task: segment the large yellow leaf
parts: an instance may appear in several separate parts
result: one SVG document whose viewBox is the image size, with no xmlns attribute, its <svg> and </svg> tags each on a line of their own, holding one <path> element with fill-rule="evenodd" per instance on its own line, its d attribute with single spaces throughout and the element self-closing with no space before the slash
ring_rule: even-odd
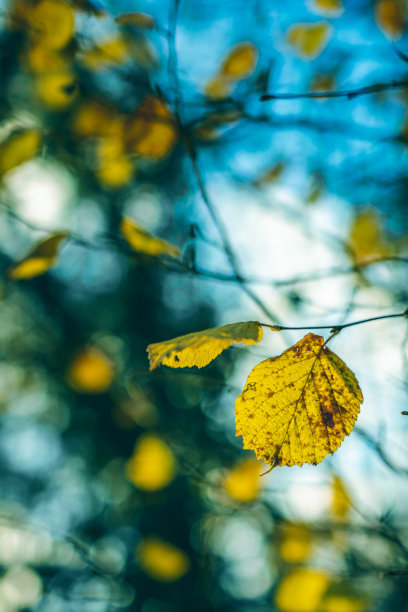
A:
<svg viewBox="0 0 408 612">
<path fill-rule="evenodd" d="M 0 144 L 0 176 L 29 160 L 38 153 L 41 143 L 41 135 L 39 130 L 34 129 L 13 132 L 4 142 Z"/>
<path fill-rule="evenodd" d="M 375 10 L 375 16 L 377 24 L 379 27 L 387 37 L 393 40 L 397 40 L 401 38 L 405 25 L 405 9 L 402 0 L 379 0 L 376 5 Z"/>
<path fill-rule="evenodd" d="M 196 366 L 200 368 L 205 366 L 218 356 L 224 349 L 229 348 L 232 344 L 241 342 L 247 345 L 258 343 L 262 338 L 262 328 L 258 322 L 250 321 L 224 325 L 185 335 L 160 343 L 150 344 L 147 348 L 151 371 L 162 364 L 175 368 Z"/>
<path fill-rule="evenodd" d="M 133 250 L 147 255 L 156 256 L 167 255 L 176 258 L 180 257 L 180 249 L 176 246 L 171 244 L 164 240 L 154 236 L 136 224 L 135 222 L 128 218 L 124 218 L 121 223 L 121 232 L 126 241 Z"/>
<path fill-rule="evenodd" d="M 69 236 L 68 232 L 57 232 L 51 235 L 37 243 L 24 258 L 9 268 L 7 272 L 9 277 L 14 280 L 25 279 L 30 279 L 44 273 L 56 263 L 61 243 Z"/>
<path fill-rule="evenodd" d="M 358 383 L 354 375 L 340 358 L 327 348 L 322 337 L 309 333 L 300 341 L 277 357 L 268 359 L 257 365 L 250 374 L 243 391 L 236 401 L 236 435 L 242 435 L 245 447 L 254 450 L 258 458 L 262 458 L 272 465 L 302 465 L 306 463 L 317 464 L 328 454 L 337 450 L 345 436 L 351 433 L 363 399 Z"/>
<path fill-rule="evenodd" d="M 287 35 L 288 42 L 293 46 L 300 56 L 306 59 L 312 59 L 318 56 L 322 51 L 326 45 L 332 33 L 332 28 L 326 21 L 315 23 L 299 23 L 294 25 L 289 28 Z"/>
</svg>

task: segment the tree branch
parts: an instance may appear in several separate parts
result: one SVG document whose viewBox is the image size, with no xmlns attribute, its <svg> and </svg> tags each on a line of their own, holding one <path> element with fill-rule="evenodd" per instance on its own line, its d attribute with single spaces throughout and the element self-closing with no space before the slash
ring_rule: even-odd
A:
<svg viewBox="0 0 408 612">
<path fill-rule="evenodd" d="M 337 91 L 310 92 L 298 93 L 265 94 L 260 97 L 260 101 L 282 100 L 307 99 L 336 98 L 345 97 L 350 100 L 361 95 L 365 95 L 387 90 L 408 88 L 408 80 L 403 80 L 401 81 L 392 81 L 388 83 L 377 83 L 359 88 L 349 90 Z"/>
</svg>

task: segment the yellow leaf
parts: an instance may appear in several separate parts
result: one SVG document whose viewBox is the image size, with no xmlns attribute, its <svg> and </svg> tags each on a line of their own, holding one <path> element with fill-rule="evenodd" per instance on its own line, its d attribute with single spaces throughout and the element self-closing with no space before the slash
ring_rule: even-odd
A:
<svg viewBox="0 0 408 612">
<path fill-rule="evenodd" d="M 156 256 L 167 255 L 176 258 L 180 257 L 180 249 L 164 240 L 156 237 L 146 231 L 129 218 L 124 218 L 121 223 L 121 232 L 126 241 L 132 249 L 138 252 L 152 256 Z"/>
<path fill-rule="evenodd" d="M 108 106 L 103 105 L 102 103 L 91 101 L 85 101 L 79 108 L 74 118 L 73 127 L 76 133 L 82 136 L 95 136 L 109 133 L 114 115 L 114 110 Z"/>
<path fill-rule="evenodd" d="M 132 179 L 134 171 L 132 161 L 128 155 L 119 155 L 113 158 L 104 160 L 98 167 L 97 172 L 97 176 L 101 183 L 105 186 L 112 189 L 118 189 L 128 184 Z"/>
<path fill-rule="evenodd" d="M 368 602 L 362 599 L 355 596 L 347 595 L 331 595 L 324 598 L 320 608 L 319 607 L 319 612 L 363 612 L 367 607 Z"/>
<path fill-rule="evenodd" d="M 156 537 L 148 537 L 143 540 L 138 549 L 137 556 L 139 564 L 144 571 L 153 579 L 163 582 L 173 582 L 178 580 L 184 576 L 190 569 L 190 561 L 186 553 L 175 546 Z"/>
<path fill-rule="evenodd" d="M 275 596 L 275 606 L 282 612 L 316 612 L 323 596 L 329 585 L 329 580 L 327 576 L 321 572 L 302 568 L 294 570 L 284 577 L 277 589 Z"/>
<path fill-rule="evenodd" d="M 376 3 L 375 12 L 375 16 L 378 27 L 382 30 L 384 34 L 393 40 L 397 40 L 401 38 L 403 32 L 405 27 L 405 10 L 403 4 L 400 0 L 380 0 Z"/>
<path fill-rule="evenodd" d="M 250 458 L 240 464 L 231 471 L 224 481 L 224 487 L 229 496 L 240 503 L 246 503 L 255 500 L 259 494 L 261 482 L 260 475 L 260 464 L 255 460 Z"/>
<path fill-rule="evenodd" d="M 310 555 L 312 541 L 310 529 L 305 525 L 301 523 L 288 523 L 283 526 L 279 546 L 279 552 L 282 560 L 288 563 L 300 563 L 306 560 Z"/>
<path fill-rule="evenodd" d="M 168 155 L 176 144 L 178 133 L 174 116 L 164 102 L 158 98 L 151 96 L 147 96 L 129 119 L 126 125 L 126 136 L 128 149 L 143 157 L 153 160 L 159 160 Z"/>
<path fill-rule="evenodd" d="M 385 236 L 381 224 L 380 219 L 374 210 L 369 209 L 357 213 L 352 222 L 349 235 L 348 243 L 354 263 L 358 266 L 367 264 L 392 254 L 392 249 Z"/>
<path fill-rule="evenodd" d="M 69 66 L 67 60 L 57 51 L 38 44 L 29 48 L 27 52 L 27 60 L 30 69 L 35 72 L 57 72 L 66 71 Z"/>
<path fill-rule="evenodd" d="M 40 0 L 39 2 L 33 3 L 27 13 L 30 34 L 37 44 L 50 49 L 61 49 L 66 46 L 73 36 L 75 27 L 75 18 L 73 8 L 68 4 L 60 0 Z"/>
<path fill-rule="evenodd" d="M 156 436 L 150 435 L 142 438 L 136 445 L 132 456 L 126 464 L 126 470 L 129 480 L 136 486 L 141 489 L 148 491 L 155 491 L 163 489 L 174 479 L 176 471 L 176 463 L 173 454 L 163 440 Z"/>
<path fill-rule="evenodd" d="M 204 93 L 209 99 L 216 100 L 221 100 L 227 98 L 231 93 L 232 89 L 232 85 L 229 79 L 226 78 L 222 75 L 217 75 L 209 81 L 206 85 L 204 89 Z"/>
<path fill-rule="evenodd" d="M 257 365 L 251 372 L 241 395 L 237 397 L 235 411 L 237 436 L 242 435 L 245 448 L 254 450 L 258 458 L 262 458 L 272 465 L 302 465 L 306 463 L 316 464 L 322 461 L 326 455 L 337 450 L 345 436 L 351 433 L 363 399 L 358 383 L 354 375 L 339 357 L 327 348 L 322 337 L 310 333 L 278 357 L 268 359 Z"/>
<path fill-rule="evenodd" d="M 335 89 L 336 85 L 336 81 L 334 75 L 327 73 L 316 73 L 313 77 L 310 83 L 310 92 L 322 92 L 331 91 Z"/>
<path fill-rule="evenodd" d="M 175 368 L 196 366 L 200 368 L 205 366 L 217 357 L 221 352 L 235 343 L 241 342 L 247 345 L 258 343 L 262 338 L 262 328 L 258 322 L 250 321 L 224 325 L 185 335 L 160 343 L 150 344 L 147 348 L 150 364 L 150 371 L 163 364 Z"/>
<path fill-rule="evenodd" d="M 232 80 L 237 81 L 248 77 L 254 72 L 258 57 L 258 52 L 256 46 L 249 42 L 244 42 L 234 46 L 222 63 L 220 75 Z"/>
<path fill-rule="evenodd" d="M 36 81 L 36 91 L 41 101 L 52 110 L 58 111 L 63 110 L 73 102 L 78 92 L 78 87 L 75 75 L 71 71 L 61 71 L 45 73 L 39 75 Z"/>
<path fill-rule="evenodd" d="M 302 23 L 296 24 L 290 27 L 287 34 L 288 41 L 298 53 L 302 57 L 306 59 L 312 59 L 316 57 L 321 53 L 328 42 L 332 32 L 332 28 L 327 22 L 323 21 L 324 22 L 312 23 Z"/>
<path fill-rule="evenodd" d="M 4 142 L 0 144 L 0 176 L 29 160 L 37 154 L 39 150 L 41 142 L 41 134 L 39 130 L 35 129 L 21 131 L 17 131 L 11 134 Z"/>
<path fill-rule="evenodd" d="M 114 365 L 105 353 L 94 347 L 87 347 L 80 352 L 74 359 L 69 366 L 66 373 L 66 378 L 69 385 L 78 392 L 85 393 L 96 394 L 105 392 L 111 386 L 114 379 Z"/>
<path fill-rule="evenodd" d="M 107 40 L 99 45 L 87 50 L 81 55 L 81 59 L 88 69 L 97 71 L 105 69 L 107 65 L 116 64 L 124 64 L 129 58 L 129 48 L 124 39 L 118 36 Z"/>
<path fill-rule="evenodd" d="M 152 16 L 148 14 L 140 12 L 132 12 L 121 15 L 115 18 L 115 22 L 119 25 L 134 26 L 145 29 L 153 29 L 155 24 L 154 20 Z"/>
<path fill-rule="evenodd" d="M 57 232 L 37 243 L 24 258 L 9 268 L 7 272 L 9 277 L 14 280 L 29 279 L 40 275 L 44 273 L 56 263 L 61 243 L 69 236 L 68 232 Z"/>
<path fill-rule="evenodd" d="M 279 161 L 270 168 L 264 172 L 255 180 L 255 184 L 259 186 L 265 185 L 274 182 L 279 179 L 283 172 L 285 168 L 285 162 Z"/>
<path fill-rule="evenodd" d="M 313 0 L 312 5 L 313 10 L 317 13 L 325 16 L 332 17 L 337 17 L 343 14 L 344 8 L 341 0 Z"/>
<path fill-rule="evenodd" d="M 343 519 L 347 517 L 351 504 L 351 499 L 347 490 L 344 485 L 343 481 L 337 476 L 334 476 L 332 484 L 331 514 L 336 518 Z"/>
</svg>

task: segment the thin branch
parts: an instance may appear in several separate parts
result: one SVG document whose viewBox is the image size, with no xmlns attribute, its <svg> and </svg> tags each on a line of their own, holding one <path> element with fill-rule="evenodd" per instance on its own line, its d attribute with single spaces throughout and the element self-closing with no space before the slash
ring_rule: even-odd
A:
<svg viewBox="0 0 408 612">
<path fill-rule="evenodd" d="M 400 81 L 392 81 L 388 83 L 377 83 L 359 88 L 349 90 L 335 91 L 311 92 L 297 93 L 265 94 L 260 97 L 260 101 L 280 100 L 309 99 L 336 98 L 345 97 L 350 100 L 361 95 L 365 95 L 387 90 L 408 88 L 408 80 L 404 80 Z"/>
<path fill-rule="evenodd" d="M 383 315 L 378 316 L 364 319 L 348 323 L 342 324 L 327 325 L 313 326 L 292 326 L 272 325 L 265 323 L 259 322 L 260 325 L 271 329 L 274 331 L 293 330 L 310 330 L 329 329 L 333 331 L 332 335 L 336 335 L 338 333 L 343 329 L 357 325 L 380 320 L 393 318 L 408 317 L 408 308 L 402 313 Z"/>
</svg>

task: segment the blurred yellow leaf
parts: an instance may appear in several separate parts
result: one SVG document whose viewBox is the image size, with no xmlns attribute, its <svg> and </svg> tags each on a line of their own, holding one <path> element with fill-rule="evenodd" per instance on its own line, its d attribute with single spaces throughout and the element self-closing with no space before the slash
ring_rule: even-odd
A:
<svg viewBox="0 0 408 612">
<path fill-rule="evenodd" d="M 235 45 L 223 61 L 221 66 L 220 75 L 232 80 L 237 81 L 248 77 L 254 72 L 258 58 L 258 52 L 256 46 L 249 42 L 245 42 Z"/>
<path fill-rule="evenodd" d="M 76 133 L 82 136 L 95 136 L 105 134 L 109 132 L 114 115 L 114 110 L 111 108 L 101 103 L 93 101 L 86 101 L 80 105 L 75 115 L 73 123 L 73 128 Z"/>
<path fill-rule="evenodd" d="M 224 325 L 185 335 L 160 343 L 150 344 L 147 348 L 150 364 L 150 371 L 163 364 L 175 368 L 196 366 L 201 369 L 214 359 L 224 350 L 233 344 L 242 342 L 247 345 L 258 343 L 262 338 L 262 328 L 258 322 L 250 321 Z"/>
<path fill-rule="evenodd" d="M 129 480 L 136 486 L 141 489 L 148 491 L 155 491 L 165 488 L 174 479 L 176 471 L 176 463 L 173 454 L 163 440 L 156 436 L 150 435 L 144 437 L 137 442 L 132 456 L 126 464 L 126 470 Z"/>
<path fill-rule="evenodd" d="M 350 229 L 348 241 L 348 245 L 354 262 L 356 266 L 365 265 L 371 262 L 391 255 L 393 251 L 391 245 L 387 240 L 381 225 L 380 219 L 374 209 L 368 209 L 368 210 L 357 212 L 353 219 Z"/>
<path fill-rule="evenodd" d="M 81 54 L 82 61 L 88 69 L 96 71 L 105 69 L 109 64 L 123 64 L 130 59 L 129 48 L 125 40 L 121 37 L 117 36 L 106 41 L 92 48 L 85 51 Z"/>
<path fill-rule="evenodd" d="M 27 61 L 30 69 L 34 72 L 59 72 L 68 70 L 69 64 L 65 57 L 55 50 L 44 47 L 39 44 L 30 47 L 27 52 Z"/>
<path fill-rule="evenodd" d="M 334 75 L 330 74 L 318 73 L 313 76 L 313 77 L 310 83 L 310 92 L 320 92 L 333 91 L 336 86 L 336 81 Z"/>
<path fill-rule="evenodd" d="M 339 519 L 343 519 L 347 517 L 351 504 L 351 499 L 347 490 L 341 478 L 334 475 L 332 485 L 331 513 L 334 517 Z"/>
<path fill-rule="evenodd" d="M 312 23 L 302 23 L 296 24 L 290 27 L 287 33 L 287 37 L 288 41 L 294 48 L 300 56 L 306 59 L 314 59 L 322 52 L 332 34 L 332 29 L 329 23 L 322 21 L 324 22 Z"/>
<path fill-rule="evenodd" d="M 51 49 L 61 49 L 67 45 L 73 36 L 75 27 L 75 16 L 73 8 L 68 4 L 60 0 L 41 0 L 38 2 L 32 3 L 27 11 L 27 15 L 29 27 L 29 32 L 36 43 L 44 47 Z"/>
<path fill-rule="evenodd" d="M 127 123 L 125 132 L 127 141 L 127 146 L 130 151 L 134 152 L 143 157 L 153 160 L 160 160 L 169 154 L 175 145 L 178 137 L 178 132 L 174 116 L 164 102 L 158 98 L 151 96 L 147 96 L 129 119 Z"/>
<path fill-rule="evenodd" d="M 343 14 L 344 8 L 341 0 L 312 0 L 312 7 L 314 11 L 319 14 L 333 18 L 333 17 L 337 17 Z"/>
<path fill-rule="evenodd" d="M 305 200 L 306 204 L 313 204 L 319 199 L 323 192 L 325 187 L 325 181 L 323 176 L 318 172 L 313 172 L 310 178 L 310 182 L 306 196 Z"/>
<path fill-rule="evenodd" d="M 143 540 L 138 549 L 137 556 L 139 564 L 144 571 L 153 579 L 163 582 L 173 582 L 178 580 L 184 576 L 190 569 L 190 561 L 186 553 L 175 546 L 156 537 L 148 537 Z"/>
<path fill-rule="evenodd" d="M 367 601 L 352 595 L 328 595 L 330 596 L 325 596 L 319 608 L 319 612 L 363 612 L 367 607 Z"/>
<path fill-rule="evenodd" d="M 145 230 L 138 225 L 132 220 L 128 218 L 124 218 L 121 223 L 121 232 L 126 241 L 132 249 L 138 252 L 153 256 L 167 255 L 176 258 L 180 257 L 180 249 L 164 240 L 156 237 Z"/>
<path fill-rule="evenodd" d="M 253 449 L 257 456 L 273 466 L 278 465 L 301 465 L 305 463 L 318 464 L 327 454 L 336 452 L 346 435 L 351 434 L 363 397 L 355 376 L 340 358 L 326 347 L 322 337 L 309 333 L 300 341 L 277 357 L 268 359 L 257 365 L 249 375 L 243 391 L 235 402 L 236 435 L 242 435 L 245 448 Z"/>
<path fill-rule="evenodd" d="M 282 161 L 278 161 L 278 162 L 268 169 L 261 174 L 254 182 L 256 185 L 260 186 L 268 184 L 274 182 L 279 179 L 283 172 L 285 168 L 286 164 Z"/>
<path fill-rule="evenodd" d="M 37 154 L 40 148 L 41 142 L 41 134 L 39 130 L 35 129 L 21 130 L 13 132 L 5 141 L 0 144 L 0 176 L 17 167 L 23 163 L 29 160 Z"/>
<path fill-rule="evenodd" d="M 231 81 L 222 75 L 215 75 L 206 85 L 204 90 L 205 96 L 213 100 L 221 100 L 227 98 L 231 93 L 232 89 L 232 85 Z"/>
<path fill-rule="evenodd" d="M 43 73 L 38 76 L 36 82 L 36 91 L 41 101 L 52 110 L 58 111 L 67 108 L 74 100 L 78 92 L 78 87 L 75 75 L 71 71 L 64 71 Z"/>
<path fill-rule="evenodd" d="M 288 523 L 283 525 L 281 535 L 279 546 L 279 553 L 282 560 L 288 563 L 300 563 L 306 560 L 309 556 L 311 551 L 312 539 L 310 529 L 305 525 L 301 523 Z"/>
<path fill-rule="evenodd" d="M 282 612 L 317 612 L 322 598 L 329 585 L 329 580 L 327 576 L 321 572 L 302 568 L 294 570 L 284 577 L 280 583 L 275 594 L 275 606 Z"/>
<path fill-rule="evenodd" d="M 113 383 L 115 371 L 113 362 L 108 357 L 105 353 L 95 347 L 86 347 L 76 356 L 69 366 L 66 373 L 66 378 L 69 385 L 74 389 L 82 393 L 96 394 L 105 392 Z"/>
<path fill-rule="evenodd" d="M 405 8 L 403 4 L 400 0 L 378 0 L 375 7 L 375 17 L 378 26 L 386 36 L 393 40 L 397 40 L 401 38 L 403 32 L 405 27 Z"/>
<path fill-rule="evenodd" d="M 51 235 L 37 243 L 24 258 L 9 268 L 7 272 L 9 277 L 14 280 L 29 279 L 40 275 L 44 273 L 56 263 L 61 243 L 69 236 L 69 232 L 57 232 Z"/>
<path fill-rule="evenodd" d="M 134 173 L 134 169 L 132 161 L 130 157 L 126 155 L 119 155 L 110 159 L 106 159 L 102 162 L 100 164 L 97 169 L 97 176 L 101 183 L 105 186 L 112 189 L 118 189 L 128 184 L 132 179 Z"/>
<path fill-rule="evenodd" d="M 145 29 L 153 29 L 155 24 L 154 20 L 152 16 L 148 14 L 140 12 L 130 12 L 122 15 L 115 18 L 115 22 L 119 25 L 134 26 Z"/>
<path fill-rule="evenodd" d="M 261 466 L 256 460 L 249 458 L 234 468 L 224 480 L 224 487 L 229 496 L 240 503 L 250 502 L 256 499 L 259 493 L 261 484 L 260 473 Z"/>
</svg>

